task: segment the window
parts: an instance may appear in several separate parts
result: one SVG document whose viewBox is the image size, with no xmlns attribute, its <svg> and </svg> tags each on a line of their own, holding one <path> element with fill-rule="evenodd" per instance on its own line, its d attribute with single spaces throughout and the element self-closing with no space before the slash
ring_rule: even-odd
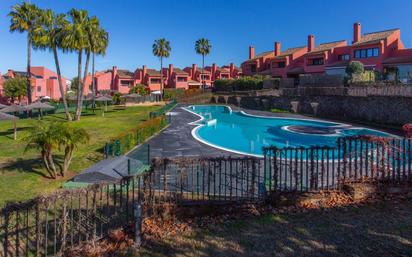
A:
<svg viewBox="0 0 412 257">
<path fill-rule="evenodd" d="M 153 84 L 160 84 L 161 82 L 161 80 L 157 78 L 153 78 L 149 81 Z"/>
<path fill-rule="evenodd" d="M 41 92 L 41 86 L 37 86 L 37 92 Z"/>
<path fill-rule="evenodd" d="M 251 66 L 250 64 L 251 72 L 254 72 L 252 73 L 256 72 L 256 64 L 252 64 Z"/>
<path fill-rule="evenodd" d="M 341 54 L 343 55 L 338 55 L 338 60 L 343 61 L 349 61 L 350 59 L 350 55 L 348 54 Z"/>
<path fill-rule="evenodd" d="M 180 82 L 185 82 L 186 81 L 186 77 L 177 77 L 177 81 Z"/>
<path fill-rule="evenodd" d="M 307 64 L 312 65 L 323 65 L 324 63 L 324 59 L 322 58 L 317 58 L 309 60 L 309 63 Z"/>
<path fill-rule="evenodd" d="M 275 68 L 285 68 L 286 64 L 285 62 L 275 62 L 274 65 Z"/>
<path fill-rule="evenodd" d="M 377 48 L 369 48 L 367 49 L 363 49 L 355 50 L 354 53 L 354 58 L 359 59 L 365 58 L 378 57 L 379 55 L 379 49 Z"/>
</svg>

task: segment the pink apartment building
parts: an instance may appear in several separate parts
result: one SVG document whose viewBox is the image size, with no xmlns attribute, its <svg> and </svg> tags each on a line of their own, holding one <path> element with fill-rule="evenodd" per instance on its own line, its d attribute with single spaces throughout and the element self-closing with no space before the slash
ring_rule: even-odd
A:
<svg viewBox="0 0 412 257">
<path fill-rule="evenodd" d="M 30 77 L 32 88 L 32 100 L 35 101 L 39 99 L 39 98 L 50 97 L 51 99 L 58 100 L 61 98 L 58 81 L 57 74 L 54 72 L 44 67 L 38 66 L 32 66 L 31 69 L 31 73 Z M 8 79 L 13 78 L 17 76 L 27 77 L 27 72 L 21 72 L 12 70 L 8 70 L 6 74 L 2 75 L 0 81 L 0 97 L 5 100 L 3 89 L 4 82 Z M 62 83 L 65 91 L 66 89 L 66 79 L 62 77 Z"/>
<path fill-rule="evenodd" d="M 241 67 L 244 75 L 252 75 L 259 74 L 285 78 L 288 77 L 297 77 L 302 74 L 337 74 L 344 75 L 346 67 L 350 61 L 359 61 L 363 63 L 366 69 L 375 70 L 384 74 L 388 80 L 396 78 L 404 82 L 412 83 L 412 49 L 406 49 L 401 41 L 399 29 L 392 29 L 383 31 L 361 34 L 361 24 L 356 22 L 353 26 L 353 39 L 350 45 L 344 40 L 342 40 L 316 45 L 314 35 L 308 35 L 307 46 L 303 47 L 290 48 L 281 52 L 280 42 L 275 42 L 273 51 L 269 51 L 255 56 L 253 46 L 249 47 L 249 59 L 242 63 Z"/>
</svg>

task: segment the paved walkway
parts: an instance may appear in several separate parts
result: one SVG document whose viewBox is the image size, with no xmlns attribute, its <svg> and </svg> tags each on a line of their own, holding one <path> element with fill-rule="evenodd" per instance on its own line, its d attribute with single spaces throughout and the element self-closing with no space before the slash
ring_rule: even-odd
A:
<svg viewBox="0 0 412 257">
<path fill-rule="evenodd" d="M 199 117 L 189 112 L 182 109 L 185 105 L 177 105 L 171 112 L 173 113 L 170 126 L 163 131 L 158 135 L 154 137 L 138 148 L 131 151 L 130 156 L 137 151 L 148 144 L 150 145 L 150 153 L 151 157 L 175 157 L 206 156 L 210 157 L 231 156 L 235 157 L 241 155 L 221 150 L 204 144 L 196 140 L 191 134 L 191 130 L 196 126 L 188 124 L 199 119 Z M 241 109 L 237 107 L 232 107 L 233 110 L 243 110 L 248 113 L 258 115 L 284 117 L 304 117 L 304 116 L 285 113 L 271 113 L 262 111 L 248 110 Z"/>
</svg>

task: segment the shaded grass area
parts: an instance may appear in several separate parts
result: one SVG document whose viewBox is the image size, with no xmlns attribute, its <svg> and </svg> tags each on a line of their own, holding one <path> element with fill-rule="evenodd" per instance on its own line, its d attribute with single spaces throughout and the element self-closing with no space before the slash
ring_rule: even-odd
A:
<svg viewBox="0 0 412 257">
<path fill-rule="evenodd" d="M 382 256 L 412 256 L 412 202 L 393 203 L 387 202 L 367 206 L 339 208 L 323 211 L 319 210 L 302 213 L 273 214 L 244 220 L 231 221 L 208 229 L 197 229 L 185 236 L 176 236 L 160 240 L 153 239 L 148 242 L 140 252 L 139 256 Z"/>
<path fill-rule="evenodd" d="M 18 133 L 18 141 L 13 141 L 13 126 L 11 121 L 0 121 L 0 207 L 7 201 L 18 201 L 32 198 L 39 194 L 48 193 L 53 191 L 60 186 L 66 179 L 103 158 L 102 148 L 106 142 L 127 130 L 135 127 L 141 122 L 148 119 L 150 112 L 160 109 L 161 104 L 154 106 L 137 106 L 116 110 L 110 108 L 103 118 L 101 110 L 92 111 L 86 110 L 80 121 L 75 122 L 76 126 L 86 129 L 91 138 L 89 143 L 81 146 L 76 150 L 70 169 L 70 174 L 64 179 L 52 180 L 47 178 L 47 172 L 42 166 L 39 156 L 39 152 L 34 150 L 27 152 L 24 151 L 26 144 L 24 138 L 27 133 L 27 129 L 37 123 L 38 119 L 22 119 L 17 121 Z M 46 122 L 59 121 L 64 121 L 64 114 L 60 113 L 46 116 L 42 119 Z"/>
</svg>

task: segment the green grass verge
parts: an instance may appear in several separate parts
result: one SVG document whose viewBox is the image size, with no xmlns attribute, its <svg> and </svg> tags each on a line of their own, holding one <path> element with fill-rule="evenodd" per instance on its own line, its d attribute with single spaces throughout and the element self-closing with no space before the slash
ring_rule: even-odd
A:
<svg viewBox="0 0 412 257">
<path fill-rule="evenodd" d="M 80 121 L 75 122 L 76 126 L 85 128 L 91 136 L 90 142 L 85 145 L 81 145 L 76 151 L 70 169 L 70 173 L 65 179 L 53 180 L 46 178 L 46 172 L 39 159 L 39 153 L 35 151 L 24 152 L 25 146 L 25 141 L 21 139 L 25 137 L 27 129 L 37 123 L 38 119 L 22 119 L 17 121 L 18 133 L 18 140 L 13 141 L 13 126 L 11 121 L 0 121 L 0 207 L 7 201 L 18 201 L 30 199 L 38 195 L 51 192 L 62 185 L 66 179 L 103 158 L 102 148 L 106 142 L 127 130 L 135 127 L 143 121 L 148 119 L 150 112 L 160 109 L 161 105 L 156 106 L 139 106 L 129 107 L 123 110 L 114 110 L 110 107 L 103 118 L 101 111 L 98 110 L 94 112 L 86 109 Z M 64 121 L 64 113 L 49 115 L 44 117 L 44 121 L 48 122 L 55 121 Z"/>
</svg>

